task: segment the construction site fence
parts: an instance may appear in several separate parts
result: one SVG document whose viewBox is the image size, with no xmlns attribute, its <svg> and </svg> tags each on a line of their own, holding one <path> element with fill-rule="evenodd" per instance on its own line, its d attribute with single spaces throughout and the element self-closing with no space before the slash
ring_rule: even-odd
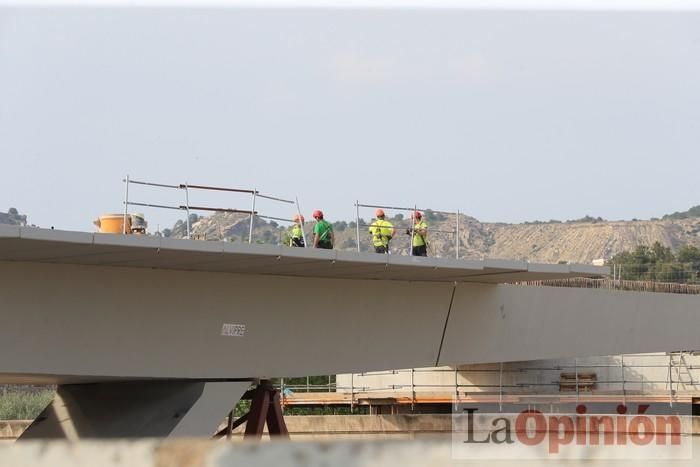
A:
<svg viewBox="0 0 700 467">
<path fill-rule="evenodd" d="M 585 288 L 645 292 L 667 293 L 680 294 L 689 294 L 693 295 L 700 294 L 700 284 L 687 284 L 671 282 L 641 281 L 626 280 L 605 278 L 601 279 L 583 278 L 564 278 L 560 279 L 554 279 L 533 281 L 517 282 L 516 285 L 532 286 L 553 287 Z"/>
</svg>

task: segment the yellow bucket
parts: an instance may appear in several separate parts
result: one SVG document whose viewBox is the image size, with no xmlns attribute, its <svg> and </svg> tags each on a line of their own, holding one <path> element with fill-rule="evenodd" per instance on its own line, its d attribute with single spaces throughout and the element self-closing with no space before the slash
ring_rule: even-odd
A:
<svg viewBox="0 0 700 467">
<path fill-rule="evenodd" d="M 99 217 L 94 223 L 99 229 L 99 233 L 103 233 L 124 234 L 124 214 L 107 214 Z M 128 214 L 126 217 L 126 232 L 131 234 L 131 218 Z"/>
</svg>

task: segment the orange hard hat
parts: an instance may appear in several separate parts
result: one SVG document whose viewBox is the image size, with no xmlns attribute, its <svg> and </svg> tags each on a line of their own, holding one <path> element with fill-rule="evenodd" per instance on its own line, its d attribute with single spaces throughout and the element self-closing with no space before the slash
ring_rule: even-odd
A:
<svg viewBox="0 0 700 467">
<path fill-rule="evenodd" d="M 385 215 L 384 210 L 380 208 L 375 211 L 375 216 L 378 217 L 384 217 Z"/>
<path fill-rule="evenodd" d="M 316 219 L 322 219 L 324 216 L 322 211 L 320 210 L 315 210 L 313 213 L 313 218 Z"/>
<path fill-rule="evenodd" d="M 305 219 L 304 216 L 301 214 L 296 214 L 293 219 L 296 223 L 298 221 L 302 223 L 306 220 Z"/>
<path fill-rule="evenodd" d="M 422 218 L 422 216 L 421 212 L 417 211 L 415 211 L 414 216 L 414 217 L 418 219 Z"/>
</svg>

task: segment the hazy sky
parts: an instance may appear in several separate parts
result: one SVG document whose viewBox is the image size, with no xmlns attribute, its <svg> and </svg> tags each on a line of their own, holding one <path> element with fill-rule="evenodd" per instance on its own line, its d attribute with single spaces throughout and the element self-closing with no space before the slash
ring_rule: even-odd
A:
<svg viewBox="0 0 700 467">
<path fill-rule="evenodd" d="M 588 214 L 612 219 L 647 218 L 700 204 L 700 12 L 481 11 L 452 9 L 166 8 L 5 8 L 0 8 L 0 209 L 16 207 L 37 225 L 93 231 L 92 221 L 102 213 L 122 211 L 123 177 L 177 184 L 182 182 L 249 188 L 284 197 L 298 196 L 305 214 L 321 207 L 330 220 L 354 218 L 353 201 L 460 211 L 486 221 L 569 219 Z M 194 193 L 190 203 L 248 209 L 246 196 Z M 131 200 L 183 205 L 183 193 L 133 189 Z M 172 225 L 178 214 L 144 209 L 152 227 Z M 288 209 L 267 201 L 258 205 L 262 213 L 289 217 Z"/>
</svg>

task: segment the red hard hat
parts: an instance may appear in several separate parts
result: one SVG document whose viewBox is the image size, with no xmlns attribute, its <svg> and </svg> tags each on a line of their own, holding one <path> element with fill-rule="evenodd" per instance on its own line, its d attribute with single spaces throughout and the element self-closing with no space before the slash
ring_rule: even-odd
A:
<svg viewBox="0 0 700 467">
<path fill-rule="evenodd" d="M 321 220 L 324 216 L 322 211 L 320 210 L 315 210 L 313 213 L 313 218 L 316 219 L 321 218 Z"/>
<path fill-rule="evenodd" d="M 380 208 L 375 211 L 375 216 L 378 217 L 384 217 L 385 215 L 384 210 Z"/>
<path fill-rule="evenodd" d="M 294 221 L 298 221 L 302 223 L 306 220 L 302 214 L 296 214 L 293 219 Z"/>
<path fill-rule="evenodd" d="M 417 211 L 415 211 L 414 216 L 414 217 L 419 219 L 423 217 L 422 216 L 421 212 Z"/>
</svg>

